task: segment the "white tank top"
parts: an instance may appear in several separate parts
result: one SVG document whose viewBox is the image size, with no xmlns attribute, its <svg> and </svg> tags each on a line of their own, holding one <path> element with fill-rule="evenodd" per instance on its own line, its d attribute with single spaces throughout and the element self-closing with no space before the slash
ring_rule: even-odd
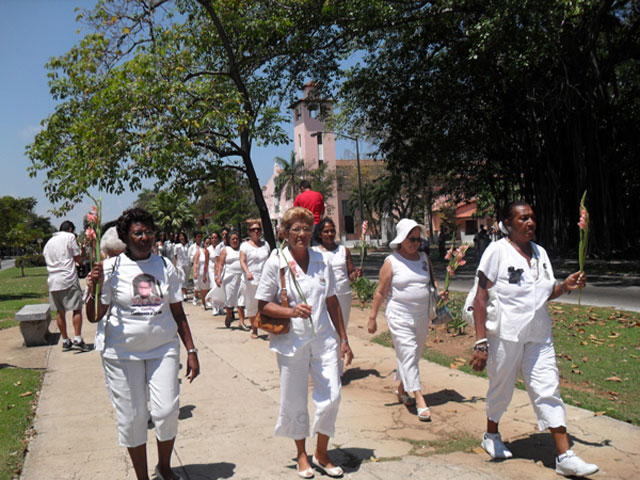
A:
<svg viewBox="0 0 640 480">
<path fill-rule="evenodd" d="M 420 253 L 420 259 L 416 260 L 408 260 L 395 251 L 393 254 L 387 257 L 391 261 L 392 269 L 392 276 L 389 300 L 387 304 L 387 311 L 396 311 L 401 313 L 414 314 L 427 314 L 429 305 L 429 292 L 430 280 L 429 269 L 425 253 Z"/>
<path fill-rule="evenodd" d="M 241 274 L 242 270 L 240 265 L 239 256 L 239 249 L 235 251 L 232 247 L 228 246 L 224 248 L 226 252 L 225 265 L 225 275 L 236 275 Z"/>
</svg>

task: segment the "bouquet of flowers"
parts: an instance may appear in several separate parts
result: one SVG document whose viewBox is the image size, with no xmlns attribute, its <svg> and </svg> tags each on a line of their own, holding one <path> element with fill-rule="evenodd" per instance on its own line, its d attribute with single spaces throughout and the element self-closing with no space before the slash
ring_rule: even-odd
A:
<svg viewBox="0 0 640 480">
<path fill-rule="evenodd" d="M 306 296 L 304 294 L 297 280 L 298 274 L 296 261 L 292 259 L 289 262 L 284 254 L 284 250 L 285 240 L 283 240 L 279 246 L 279 250 L 281 257 L 285 262 L 293 280 L 294 285 L 298 294 L 304 303 L 307 304 Z M 314 331 L 313 320 L 310 314 L 309 319 L 311 325 L 312 331 Z"/>
<path fill-rule="evenodd" d="M 451 279 L 454 275 L 457 268 L 466 264 L 466 260 L 464 260 L 469 245 L 465 244 L 461 245 L 457 248 L 455 248 L 455 231 L 452 240 L 452 244 L 445 257 L 449 262 L 448 266 L 446 268 L 447 273 L 445 278 L 444 291 L 448 291 L 450 285 Z M 438 309 L 444 307 L 444 299 L 440 298 L 437 305 Z"/>
<path fill-rule="evenodd" d="M 360 254 L 360 269 L 362 269 L 364 260 L 366 256 L 366 241 L 365 243 L 366 234 L 368 227 L 368 220 L 364 220 L 362 226 L 360 240 L 361 241 Z"/>
<path fill-rule="evenodd" d="M 582 274 L 584 272 L 588 243 L 589 221 L 589 214 L 586 208 L 585 203 L 587 192 L 585 190 L 580 202 L 580 218 L 578 223 L 579 229 L 579 270 Z M 578 295 L 578 305 L 581 306 L 581 300 L 582 288 L 580 288 Z"/>
</svg>

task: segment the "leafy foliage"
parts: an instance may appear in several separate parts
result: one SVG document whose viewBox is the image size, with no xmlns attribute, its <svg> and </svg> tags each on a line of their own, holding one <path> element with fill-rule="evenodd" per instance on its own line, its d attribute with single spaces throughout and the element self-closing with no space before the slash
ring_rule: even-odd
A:
<svg viewBox="0 0 640 480">
<path fill-rule="evenodd" d="M 157 226 L 161 231 L 178 233 L 182 231 L 191 231 L 197 224 L 197 219 L 195 213 L 195 209 L 187 196 L 178 192 L 161 190 L 148 201 L 147 209 L 152 215 Z"/>
<path fill-rule="evenodd" d="M 16 198 L 9 196 L 4 196 L 0 198 L 0 247 L 14 247 L 22 249 L 28 252 L 35 252 L 38 248 L 37 240 L 49 236 L 54 230 L 48 218 L 40 216 L 33 211 L 37 203 L 36 199 L 32 197 L 20 198 Z"/>
</svg>

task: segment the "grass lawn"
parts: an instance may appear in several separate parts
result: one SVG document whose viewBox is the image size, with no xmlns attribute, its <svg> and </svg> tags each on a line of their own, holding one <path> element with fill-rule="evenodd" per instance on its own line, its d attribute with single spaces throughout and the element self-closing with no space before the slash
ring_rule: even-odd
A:
<svg viewBox="0 0 640 480">
<path fill-rule="evenodd" d="M 25 276 L 21 277 L 21 269 L 12 266 L 12 268 L 0 270 L 0 329 L 12 327 L 17 325 L 14 319 L 15 313 L 25 305 L 30 304 L 44 303 L 48 302 L 47 278 L 47 272 L 46 267 L 39 267 L 25 268 Z"/>
<path fill-rule="evenodd" d="M 566 403 L 588 409 L 599 415 L 603 414 L 640 426 L 640 313 L 620 311 L 612 308 L 584 307 L 556 302 L 550 302 L 549 310 L 554 322 L 553 329 L 558 366 L 560 371 L 562 396 Z M 424 350 L 423 358 L 446 367 L 453 365 L 459 370 L 478 375 L 467 365 L 461 365 L 457 358 L 433 347 Z M 451 310 L 458 317 L 467 294 L 452 292 Z M 376 337 L 375 342 L 391 347 L 391 339 L 387 332 Z M 468 333 L 473 335 L 473 327 L 466 327 Z M 453 337 L 448 341 L 455 342 L 458 337 Z M 521 380 L 517 385 L 522 388 Z M 482 371 L 481 376 L 487 375 Z"/>
<path fill-rule="evenodd" d="M 25 449 L 27 445 L 26 433 L 32 424 L 36 403 L 37 394 L 40 389 L 43 373 L 35 370 L 10 368 L 0 368 L 0 479 L 9 479 L 18 476 L 22 468 Z"/>
</svg>

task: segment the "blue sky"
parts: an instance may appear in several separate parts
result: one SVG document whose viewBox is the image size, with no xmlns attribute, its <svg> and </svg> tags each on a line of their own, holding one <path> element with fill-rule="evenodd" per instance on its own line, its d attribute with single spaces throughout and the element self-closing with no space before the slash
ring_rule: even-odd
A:
<svg viewBox="0 0 640 480">
<path fill-rule="evenodd" d="M 27 171 L 30 161 L 25 154 L 25 146 L 32 142 L 35 134 L 39 131 L 41 121 L 53 112 L 55 104 L 49 93 L 45 64 L 51 57 L 62 55 L 82 38 L 76 31 L 83 26 L 75 22 L 75 7 L 90 8 L 95 4 L 95 0 L 0 0 L 0 196 L 35 197 L 38 201 L 36 208 L 37 213 L 50 217 L 56 229 L 64 218 L 71 220 L 80 229 L 83 215 L 89 210 L 92 201 L 88 199 L 62 218 L 56 218 L 48 211 L 52 206 L 45 196 L 43 188 L 44 173 L 30 179 Z M 265 183 L 273 171 L 273 157 L 278 156 L 288 159 L 293 146 L 254 148 L 254 164 L 261 183 Z M 137 198 L 137 192 L 130 192 L 119 196 L 103 195 L 103 218 L 107 220 L 115 218 Z M 338 141 L 336 155 L 340 158 L 353 158 L 353 146 L 348 142 Z"/>
</svg>

